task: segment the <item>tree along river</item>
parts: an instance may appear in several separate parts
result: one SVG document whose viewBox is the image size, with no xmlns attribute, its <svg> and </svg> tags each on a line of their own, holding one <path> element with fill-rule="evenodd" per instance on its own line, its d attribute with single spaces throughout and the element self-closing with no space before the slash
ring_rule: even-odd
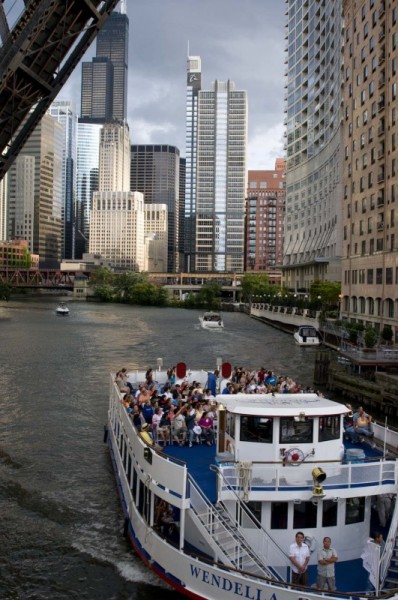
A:
<svg viewBox="0 0 398 600">
<path fill-rule="evenodd" d="M 151 600 L 159 597 L 168 600 L 179 596 L 161 583 L 138 559 L 123 536 L 123 516 L 103 435 L 108 403 L 109 373 L 120 368 L 157 367 L 156 358 L 161 357 L 166 368 L 182 360 L 189 366 L 214 370 L 218 356 L 234 365 L 253 368 L 268 367 L 283 375 L 290 375 L 304 385 L 312 385 L 315 349 L 296 347 L 293 337 L 239 313 L 223 313 L 225 329 L 221 331 L 199 330 L 199 311 L 178 309 L 70 302 L 70 316 L 64 317 L 54 314 L 58 302 L 54 299 L 26 300 L 0 304 L 0 500 L 2 544 L 0 563 L 0 599 L 5 600 L 33 599 L 38 600 L 78 599 L 83 600 Z"/>
</svg>

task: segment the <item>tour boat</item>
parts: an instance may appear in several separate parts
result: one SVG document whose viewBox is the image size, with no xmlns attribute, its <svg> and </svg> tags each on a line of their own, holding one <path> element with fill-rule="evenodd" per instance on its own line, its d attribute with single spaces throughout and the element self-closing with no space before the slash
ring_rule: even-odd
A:
<svg viewBox="0 0 398 600">
<path fill-rule="evenodd" d="M 210 311 L 205 313 L 199 317 L 200 324 L 203 329 L 207 329 L 216 330 L 224 328 L 223 320 L 220 313 Z"/>
<path fill-rule="evenodd" d="M 67 306 L 64 302 L 62 302 L 57 306 L 56 310 L 56 314 L 58 315 L 65 316 L 69 315 L 69 309 Z"/>
<path fill-rule="evenodd" d="M 294 338 L 297 344 L 301 346 L 310 346 L 319 345 L 320 341 L 318 333 L 315 327 L 307 325 L 301 325 L 294 333 Z"/>
<path fill-rule="evenodd" d="M 339 557 L 335 566 L 337 591 L 328 593 L 327 598 L 366 598 L 369 581 L 375 587 L 372 597 L 398 598 L 398 551 L 396 544 L 398 521 L 398 502 L 394 504 L 397 492 L 398 464 L 393 451 L 398 445 L 398 434 L 385 425 L 374 424 L 374 444 L 355 444 L 344 440 L 344 417 L 350 410 L 346 406 L 313 393 L 293 394 L 225 394 L 216 396 L 215 445 L 200 443 L 191 446 L 159 446 L 146 432 L 138 433 L 122 401 L 112 373 L 110 384 L 110 402 L 105 438 L 108 443 L 125 518 L 124 530 L 141 559 L 168 584 L 190 598 L 218 600 L 242 598 L 253 600 L 322 600 L 326 592 L 315 587 L 318 556 L 325 536 L 330 537 Z M 302 531 L 310 551 L 307 588 L 292 584 L 289 549 L 297 531 Z M 185 382 L 206 387 L 210 375 L 214 381 L 215 370 L 188 370 L 182 362 L 177 367 L 177 383 Z M 386 542 L 383 551 L 368 539 L 375 528 L 382 531 Z M 217 389 L 223 390 L 230 377 L 230 365 L 223 363 Z M 134 388 L 146 380 L 144 371 L 129 372 L 128 380 Z M 167 380 L 167 373 L 160 369 L 153 374 L 160 389 Z"/>
</svg>

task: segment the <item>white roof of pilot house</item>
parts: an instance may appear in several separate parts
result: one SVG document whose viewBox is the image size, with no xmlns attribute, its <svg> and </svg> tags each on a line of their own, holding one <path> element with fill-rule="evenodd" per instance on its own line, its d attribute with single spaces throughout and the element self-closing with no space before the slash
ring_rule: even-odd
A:
<svg viewBox="0 0 398 600">
<path fill-rule="evenodd" d="M 274 417 L 289 416 L 299 416 L 302 412 L 307 416 L 325 416 L 349 413 L 351 411 L 344 405 L 319 396 L 315 393 L 297 394 L 248 394 L 240 393 L 238 394 L 225 394 L 217 395 L 217 402 L 223 405 L 230 412 L 236 414 Z"/>
</svg>

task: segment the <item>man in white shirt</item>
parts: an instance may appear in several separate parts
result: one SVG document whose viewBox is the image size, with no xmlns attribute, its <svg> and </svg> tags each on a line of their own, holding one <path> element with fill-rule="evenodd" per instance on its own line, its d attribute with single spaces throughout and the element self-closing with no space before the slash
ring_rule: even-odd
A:
<svg viewBox="0 0 398 600">
<path fill-rule="evenodd" d="M 307 585 L 307 568 L 310 557 L 310 552 L 308 546 L 304 542 L 304 534 L 300 531 L 296 533 L 295 542 L 290 545 L 289 554 L 289 558 L 292 564 L 292 583 L 300 585 Z"/>
<path fill-rule="evenodd" d="M 338 559 L 337 553 L 334 548 L 331 547 L 331 540 L 328 536 L 323 539 L 323 546 L 318 555 L 317 585 L 318 588 L 324 590 L 326 585 L 328 591 L 336 591 L 335 576 L 335 563 Z"/>
</svg>

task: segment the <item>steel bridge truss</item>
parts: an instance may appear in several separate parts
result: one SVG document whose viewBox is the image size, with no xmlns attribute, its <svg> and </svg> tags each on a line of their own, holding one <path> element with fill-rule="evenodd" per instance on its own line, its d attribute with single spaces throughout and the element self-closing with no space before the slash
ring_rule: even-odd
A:
<svg viewBox="0 0 398 600">
<path fill-rule="evenodd" d="M 74 280 L 77 275 L 84 275 L 88 277 L 90 273 L 71 271 L 62 271 L 54 269 L 29 270 L 21 269 L 12 269 L 0 268 L 0 283 L 10 285 L 11 287 L 36 288 L 56 288 L 73 289 L 74 285 Z"/>
<path fill-rule="evenodd" d="M 9 25 L 4 7 L 5 1 L 0 2 L 0 36 L 2 44 L 0 51 L 0 180 L 1 180 L 38 123 L 116 6 L 120 0 L 24 0 L 24 11 L 12 29 Z"/>
</svg>

